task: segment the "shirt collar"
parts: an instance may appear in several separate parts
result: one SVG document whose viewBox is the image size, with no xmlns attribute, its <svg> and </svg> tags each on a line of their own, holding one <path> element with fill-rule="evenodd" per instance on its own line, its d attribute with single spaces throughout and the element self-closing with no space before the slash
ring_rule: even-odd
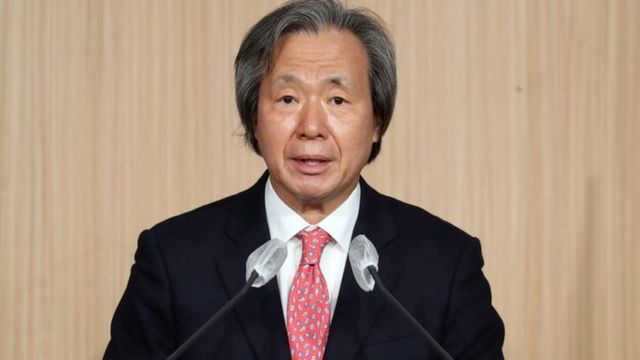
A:
<svg viewBox="0 0 640 360">
<path fill-rule="evenodd" d="M 269 177 L 266 183 L 265 190 L 265 203 L 267 220 L 271 238 L 278 238 L 285 242 L 291 239 L 301 230 L 312 225 L 305 220 L 285 203 L 277 194 L 273 188 Z M 360 202 L 360 185 L 359 182 L 355 188 L 349 196 L 343 203 L 324 219 L 316 225 L 326 231 L 337 243 L 343 251 L 347 252 L 350 244 L 352 234 L 358 214 Z"/>
</svg>

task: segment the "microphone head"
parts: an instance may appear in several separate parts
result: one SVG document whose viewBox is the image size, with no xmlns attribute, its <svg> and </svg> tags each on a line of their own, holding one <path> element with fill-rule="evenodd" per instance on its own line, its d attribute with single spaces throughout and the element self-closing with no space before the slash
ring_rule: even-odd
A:
<svg viewBox="0 0 640 360">
<path fill-rule="evenodd" d="M 269 282 L 278 272 L 287 256 L 287 249 L 286 244 L 277 238 L 275 238 L 268 241 L 252 252 L 249 256 L 246 263 L 246 280 L 248 280 L 255 269 L 258 275 L 252 286 L 258 288 Z"/>
<path fill-rule="evenodd" d="M 378 271 L 378 263 L 379 257 L 374 245 L 365 235 L 360 234 L 353 239 L 350 244 L 348 253 L 351 266 L 355 279 L 358 284 L 365 292 L 369 292 L 373 290 L 375 282 L 367 268 L 372 265 Z"/>
</svg>

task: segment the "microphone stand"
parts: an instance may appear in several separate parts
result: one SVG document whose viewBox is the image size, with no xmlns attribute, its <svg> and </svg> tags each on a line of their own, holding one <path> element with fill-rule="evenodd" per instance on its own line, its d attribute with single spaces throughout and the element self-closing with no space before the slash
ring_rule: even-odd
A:
<svg viewBox="0 0 640 360">
<path fill-rule="evenodd" d="M 376 268 L 372 265 L 367 267 L 367 268 L 381 291 L 385 297 L 387 301 L 391 302 L 401 313 L 428 342 L 431 346 L 443 359 L 450 360 L 454 360 L 437 342 L 428 332 L 403 306 L 388 290 L 383 283 L 377 272 Z"/>
<path fill-rule="evenodd" d="M 228 302 L 214 314 L 207 321 L 167 358 L 167 360 L 176 360 L 204 333 L 215 323 L 232 309 L 244 296 L 253 284 L 259 275 L 254 269 L 247 281 L 238 293 Z"/>
</svg>

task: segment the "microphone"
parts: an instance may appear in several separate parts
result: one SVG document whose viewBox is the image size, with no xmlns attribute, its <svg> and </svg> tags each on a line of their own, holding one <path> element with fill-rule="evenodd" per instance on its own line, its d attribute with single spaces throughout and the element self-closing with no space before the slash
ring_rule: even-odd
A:
<svg viewBox="0 0 640 360">
<path fill-rule="evenodd" d="M 287 257 L 287 248 L 285 243 L 277 238 L 275 238 L 268 241 L 252 252 L 249 256 L 246 262 L 246 279 L 247 283 L 251 282 L 253 287 L 258 288 L 269 282 L 277 273 Z M 253 276 L 254 272 L 257 273 L 256 278 L 252 281 L 251 277 Z"/>
<path fill-rule="evenodd" d="M 427 342 L 443 359 L 450 360 L 454 360 L 437 342 L 429 333 L 400 303 L 388 290 L 384 285 L 378 274 L 378 263 L 379 257 L 375 247 L 365 235 L 359 234 L 350 243 L 348 254 L 350 262 L 356 281 L 361 288 L 366 292 L 372 291 L 376 283 L 387 301 L 391 303 L 414 327 L 427 341 Z"/>
<path fill-rule="evenodd" d="M 284 242 L 276 238 L 268 241 L 252 252 L 249 256 L 246 263 L 246 283 L 236 295 L 220 309 L 167 358 L 167 360 L 176 360 L 203 334 L 209 329 L 221 318 L 233 308 L 237 305 L 251 287 L 259 288 L 269 282 L 278 272 L 287 256 L 287 248 Z"/>
</svg>

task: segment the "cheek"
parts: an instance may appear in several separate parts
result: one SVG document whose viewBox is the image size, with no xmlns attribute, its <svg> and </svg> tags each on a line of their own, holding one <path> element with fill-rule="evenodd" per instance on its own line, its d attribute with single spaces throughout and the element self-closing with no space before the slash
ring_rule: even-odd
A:
<svg viewBox="0 0 640 360">
<path fill-rule="evenodd" d="M 256 126 L 256 138 L 262 154 L 264 158 L 270 155 L 270 154 L 274 152 L 274 148 L 277 147 L 277 142 L 272 133 L 269 127 L 263 125 L 261 126 Z"/>
<path fill-rule="evenodd" d="M 349 133 L 349 136 L 342 137 L 342 147 L 343 155 L 346 155 L 354 163 L 366 162 L 369 157 L 373 143 L 372 141 L 374 134 L 370 129 L 361 129 L 358 131 L 353 131 Z"/>
<path fill-rule="evenodd" d="M 286 121 L 277 121 L 267 116 L 260 116 L 259 112 L 258 121 L 255 130 L 256 137 L 263 157 L 270 157 L 268 158 L 280 157 L 284 151 L 287 145 L 291 130 Z"/>
<path fill-rule="evenodd" d="M 255 126 L 255 135 L 259 145 L 263 154 L 270 149 L 273 138 L 273 123 L 270 119 L 268 111 L 265 111 L 264 106 L 260 104 L 258 109 L 257 118 L 257 122 Z"/>
</svg>

